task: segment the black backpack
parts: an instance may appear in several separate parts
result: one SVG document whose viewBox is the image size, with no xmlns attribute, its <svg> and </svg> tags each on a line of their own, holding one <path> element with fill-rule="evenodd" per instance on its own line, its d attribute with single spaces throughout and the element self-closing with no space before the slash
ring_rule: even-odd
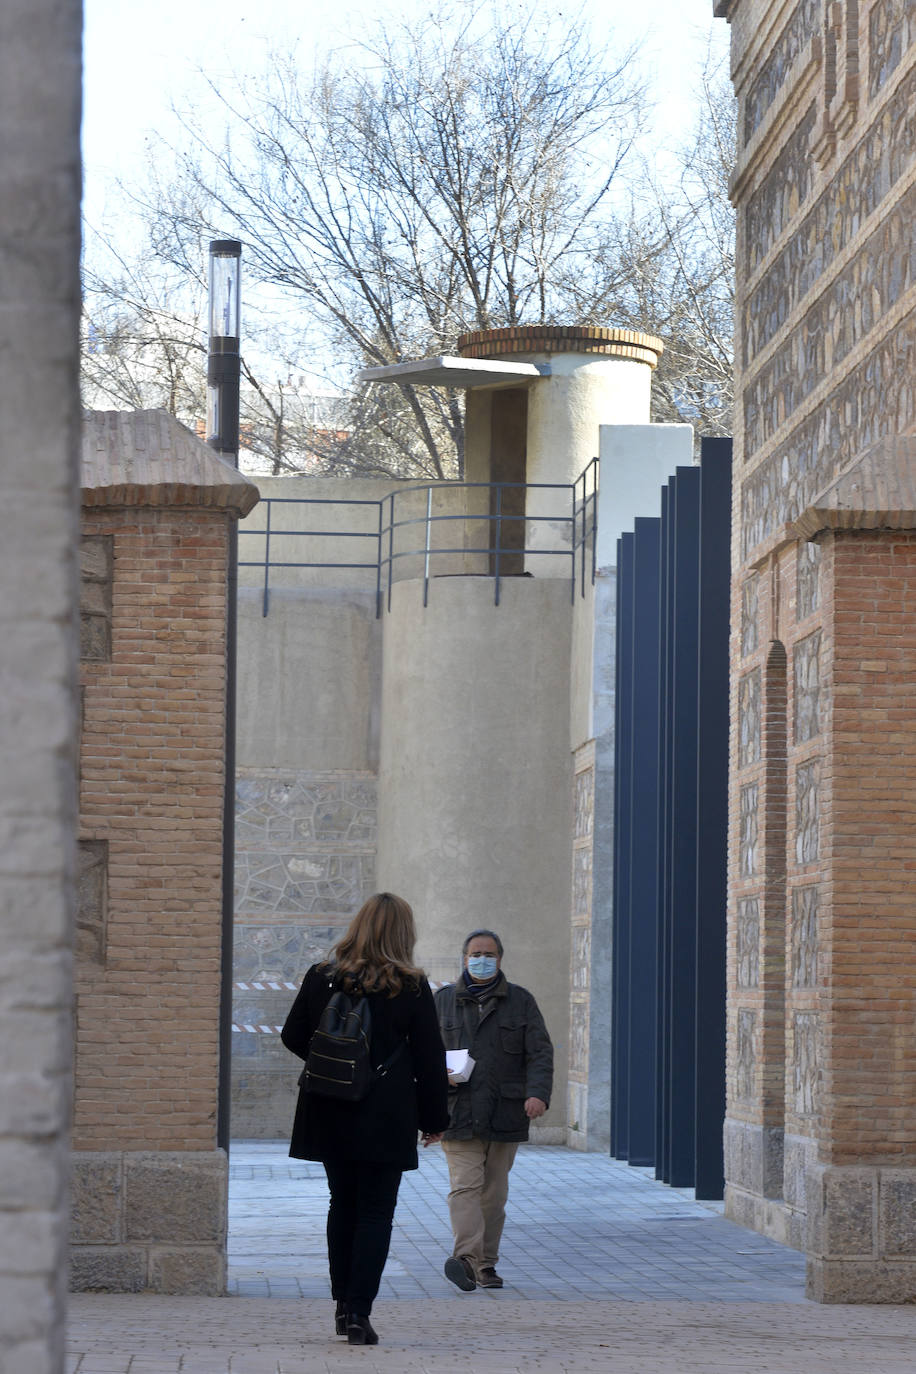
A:
<svg viewBox="0 0 916 1374">
<path fill-rule="evenodd" d="M 368 1000 L 357 986 L 351 994 L 338 990 L 331 995 L 309 1044 L 305 1066 L 298 1083 L 310 1093 L 353 1102 L 361 1101 L 368 1093 L 374 1082 L 385 1075 L 403 1046 L 403 1041 L 381 1065 L 373 1067 L 371 1057 L 371 1018 Z"/>
</svg>

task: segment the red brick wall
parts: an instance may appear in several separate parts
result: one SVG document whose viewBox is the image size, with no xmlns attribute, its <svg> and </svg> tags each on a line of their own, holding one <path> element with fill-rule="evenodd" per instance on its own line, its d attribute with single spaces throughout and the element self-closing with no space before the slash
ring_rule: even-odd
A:
<svg viewBox="0 0 916 1374">
<path fill-rule="evenodd" d="M 142 508 L 84 512 L 83 533 L 114 535 L 110 662 L 84 662 L 80 812 L 81 838 L 108 842 L 107 909 L 101 961 L 82 958 L 77 966 L 76 1093 L 73 1145 L 76 1150 L 211 1150 L 216 1144 L 226 649 L 225 633 L 228 517 L 221 511 Z"/>
<path fill-rule="evenodd" d="M 877 532 L 838 533 L 835 547 L 832 771 L 833 775 L 831 961 L 825 972 L 821 996 L 830 1016 L 830 1115 L 824 1126 L 831 1163 L 916 1164 L 916 703 L 916 533 Z"/>
</svg>

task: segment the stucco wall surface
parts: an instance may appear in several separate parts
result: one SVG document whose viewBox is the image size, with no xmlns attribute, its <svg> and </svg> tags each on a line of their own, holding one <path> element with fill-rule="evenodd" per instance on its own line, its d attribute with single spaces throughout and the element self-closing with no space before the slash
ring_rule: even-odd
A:
<svg viewBox="0 0 916 1374">
<path fill-rule="evenodd" d="M 327 588 L 274 591 L 268 616 L 264 616 L 259 592 L 241 587 L 238 604 L 238 656 L 237 761 L 239 768 L 306 768 L 314 771 L 375 769 L 378 756 L 378 695 L 381 664 L 381 629 L 372 592 Z"/>
<path fill-rule="evenodd" d="M 382 690 L 382 740 L 379 776 L 378 884 L 404 895 L 415 908 L 419 931 L 418 957 L 432 977 L 445 981 L 458 975 L 463 935 L 480 925 L 495 927 L 506 944 L 505 970 L 509 979 L 528 987 L 537 998 L 558 1051 L 554 1103 L 542 1132 L 564 1123 L 569 1003 L 572 761 L 568 741 L 571 614 L 568 583 L 525 578 L 506 580 L 496 607 L 492 580 L 464 578 L 437 581 L 424 611 L 419 583 L 399 584 L 385 623 Z"/>
</svg>

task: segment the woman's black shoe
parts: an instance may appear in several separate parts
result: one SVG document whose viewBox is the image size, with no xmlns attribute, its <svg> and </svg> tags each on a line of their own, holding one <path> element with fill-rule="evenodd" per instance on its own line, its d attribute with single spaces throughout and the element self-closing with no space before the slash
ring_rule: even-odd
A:
<svg viewBox="0 0 916 1374">
<path fill-rule="evenodd" d="M 338 1299 L 336 1304 L 335 1317 L 335 1333 L 339 1336 L 345 1336 L 347 1333 L 347 1313 L 345 1300 Z"/>
<path fill-rule="evenodd" d="M 372 1327 L 367 1316 L 350 1313 L 346 1317 L 346 1332 L 349 1344 L 356 1345 L 373 1345 L 378 1343 L 378 1336 Z"/>
</svg>

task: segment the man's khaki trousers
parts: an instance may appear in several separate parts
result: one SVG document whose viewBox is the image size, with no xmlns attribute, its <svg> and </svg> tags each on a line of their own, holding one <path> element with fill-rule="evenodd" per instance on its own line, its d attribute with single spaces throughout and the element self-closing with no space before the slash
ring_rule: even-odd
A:
<svg viewBox="0 0 916 1374">
<path fill-rule="evenodd" d="M 442 1146 L 447 1158 L 451 1186 L 448 1199 L 454 1242 L 453 1255 L 469 1257 L 476 1272 L 496 1264 L 505 1218 L 505 1208 L 508 1192 L 508 1177 L 518 1149 L 518 1143 L 475 1139 L 443 1141 Z"/>
</svg>

